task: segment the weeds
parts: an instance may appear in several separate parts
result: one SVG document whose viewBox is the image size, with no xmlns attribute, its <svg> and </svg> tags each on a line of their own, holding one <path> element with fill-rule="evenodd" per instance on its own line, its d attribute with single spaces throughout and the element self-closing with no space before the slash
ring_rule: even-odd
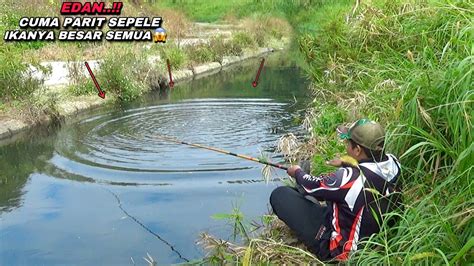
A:
<svg viewBox="0 0 474 266">
<path fill-rule="evenodd" d="M 216 238 L 206 233 L 202 233 L 198 242 L 208 253 L 201 263 L 208 264 L 240 264 L 244 265 L 263 264 L 285 264 L 289 263 L 298 265 L 305 264 L 322 264 L 314 255 L 307 251 L 303 244 L 298 242 L 296 238 L 284 223 L 279 220 L 275 215 L 270 214 L 261 216 L 261 224 L 256 222 L 249 223 L 245 221 L 241 212 L 234 207 L 233 214 L 218 214 L 216 218 L 228 220 L 234 227 L 234 232 L 240 230 L 239 228 L 246 228 L 245 234 L 241 235 L 244 239 L 244 243 L 240 245 Z M 254 229 L 249 231 L 252 227 Z"/>
<path fill-rule="evenodd" d="M 191 62 L 197 64 L 201 64 L 207 62 L 211 62 L 214 60 L 215 56 L 214 52 L 210 49 L 209 45 L 205 44 L 201 44 L 199 45 L 193 46 L 188 48 L 186 52 L 187 52 L 187 56 Z"/>
<path fill-rule="evenodd" d="M 51 119 L 53 126 L 61 123 L 62 117 L 57 109 L 57 105 L 59 101 L 59 97 L 53 93 L 39 92 L 31 99 L 26 100 L 26 105 L 21 114 L 25 121 L 29 121 L 33 123 L 37 123 L 42 121 L 46 119 Z"/>
<path fill-rule="evenodd" d="M 278 141 L 277 147 L 276 151 L 284 156 L 285 160 L 293 164 L 295 163 L 297 159 L 297 155 L 299 151 L 298 148 L 301 144 L 299 143 L 297 138 L 294 134 L 290 133 L 282 136 Z"/>
<path fill-rule="evenodd" d="M 128 102 L 133 100 L 152 88 L 158 86 L 162 83 L 159 77 L 162 76 L 156 71 L 152 71 L 151 67 L 144 56 L 136 53 L 128 49 L 117 49 L 106 54 L 103 60 L 99 65 L 99 69 L 97 72 L 97 78 L 104 89 L 117 97 L 118 102 Z M 74 95 L 89 95 L 97 92 L 92 81 L 83 74 L 83 62 L 76 61 L 72 61 L 68 63 L 69 69 L 69 75 L 73 83 L 67 90 Z"/>
<path fill-rule="evenodd" d="M 191 25 L 190 21 L 186 18 L 185 13 L 170 9 L 163 9 L 159 10 L 159 14 L 163 17 L 164 22 L 162 26 L 167 30 L 168 38 L 175 40 L 179 48 L 181 40 L 186 36 Z"/>
<path fill-rule="evenodd" d="M 465 221 L 472 218 L 472 202 L 462 202 L 463 198 L 472 198 L 472 172 L 473 151 L 472 138 L 472 106 L 473 97 L 472 84 L 472 51 L 466 34 L 473 25 L 465 19 L 472 16 L 472 5 L 462 1 L 451 4 L 418 2 L 402 3 L 398 1 L 376 1 L 370 5 L 361 4 L 347 24 L 340 22 L 328 23 L 317 36 L 308 35 L 300 40 L 301 50 L 306 56 L 309 71 L 314 79 L 316 92 L 324 87 L 326 106 L 316 106 L 315 124 L 311 126 L 315 137 L 334 138 L 332 131 L 337 123 L 348 120 L 354 116 L 368 116 L 375 120 L 389 122 L 389 133 L 386 142 L 391 150 L 399 155 L 405 171 L 402 181 L 406 188 L 413 187 L 421 191 L 405 191 L 406 206 L 403 213 L 391 213 L 402 217 L 401 222 L 394 228 L 382 227 L 382 232 L 364 241 L 361 249 L 350 258 L 350 263 L 367 264 L 437 263 L 441 261 L 448 263 L 469 261 L 473 254 L 466 251 L 473 228 Z M 333 143 L 319 139 L 321 148 L 334 153 Z M 313 162 L 318 166 L 324 166 L 324 158 L 316 154 Z"/>
<path fill-rule="evenodd" d="M 267 185 L 275 174 L 276 173 L 274 167 L 269 165 L 264 165 L 261 170 L 262 176 Z M 267 153 L 260 151 L 260 157 L 259 155 L 258 159 L 265 162 L 269 162 L 271 160 L 269 155 Z"/>
<path fill-rule="evenodd" d="M 249 232 L 248 234 L 249 229 L 247 224 L 244 220 L 244 216 L 242 212 L 240 210 L 239 206 L 234 206 L 232 210 L 232 213 L 228 214 L 223 213 L 217 214 L 215 214 L 211 217 L 214 219 L 221 220 L 225 220 L 232 225 L 233 230 L 233 234 L 232 236 L 235 242 L 238 236 L 248 241 L 249 239 Z"/>
<path fill-rule="evenodd" d="M 114 53 L 110 53 L 105 57 L 103 62 L 100 66 L 98 76 L 103 84 L 103 86 L 116 95 L 120 101 L 127 102 L 139 97 L 146 89 L 141 81 L 145 80 L 145 77 L 149 71 L 149 67 L 144 57 L 134 54 L 127 50 L 125 51 L 115 50 Z"/>
<path fill-rule="evenodd" d="M 186 65 L 188 59 L 186 53 L 182 50 L 180 49 L 176 46 L 169 46 L 165 48 L 161 48 L 160 51 L 161 59 L 162 57 L 164 61 L 169 60 L 171 67 L 176 70 L 180 69 Z"/>
<path fill-rule="evenodd" d="M 240 47 L 244 47 L 242 48 L 249 47 L 255 47 L 256 44 L 254 40 L 250 34 L 246 32 L 242 31 L 240 31 L 235 33 L 234 33 L 232 37 L 232 42 L 235 46 Z"/>
<path fill-rule="evenodd" d="M 72 55 L 69 60 L 67 64 L 68 72 L 68 77 L 70 81 L 70 85 L 67 90 L 74 96 L 85 95 L 89 95 L 94 94 L 96 90 L 93 89 L 94 84 L 92 83 L 91 79 L 87 77 L 84 73 L 84 62 L 80 61 L 78 55 Z"/>
<path fill-rule="evenodd" d="M 280 40 L 284 37 L 289 38 L 292 31 L 291 27 L 287 21 L 283 19 L 266 16 L 261 15 L 253 18 L 248 18 L 244 19 L 243 23 L 243 27 L 248 31 L 251 37 L 255 42 L 258 46 L 262 47 L 272 38 Z"/>
<path fill-rule="evenodd" d="M 209 42 L 209 47 L 214 53 L 213 61 L 218 61 L 216 62 L 222 63 L 224 56 L 233 55 L 240 55 L 242 54 L 242 50 L 243 48 L 237 43 L 230 41 L 225 40 L 223 36 L 217 36 L 212 38 L 211 38 Z"/>
<path fill-rule="evenodd" d="M 241 42 L 237 42 L 235 38 L 230 39 L 232 40 L 227 40 L 222 36 L 215 36 L 210 39 L 209 43 L 205 43 L 197 45 L 193 47 L 189 47 L 186 51 L 187 57 L 191 62 L 191 64 L 199 64 L 209 62 L 217 62 L 222 63 L 225 56 L 235 55 L 236 56 L 242 55 L 244 47 Z"/>
<path fill-rule="evenodd" d="M 22 62 L 20 54 L 16 51 L 14 47 L 6 47 L 0 51 L 0 60 L 2 63 L 0 67 L 0 96 L 3 101 L 17 100 L 26 98 L 39 89 L 43 85 L 43 80 L 41 80 L 32 76 L 32 68 L 27 64 Z M 35 64 L 36 70 L 44 73 L 48 73 L 48 70 L 42 67 L 38 64 Z"/>
</svg>

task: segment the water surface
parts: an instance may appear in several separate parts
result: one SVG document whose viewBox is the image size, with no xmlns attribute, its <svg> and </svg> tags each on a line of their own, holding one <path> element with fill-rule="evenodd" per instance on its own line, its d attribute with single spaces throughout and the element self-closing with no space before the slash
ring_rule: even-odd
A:
<svg viewBox="0 0 474 266">
<path fill-rule="evenodd" d="M 289 132 L 301 132 L 300 126 L 304 104 L 309 97 L 306 93 L 307 82 L 290 60 L 280 55 L 273 55 L 268 57 L 257 88 L 250 86 L 261 61 L 254 60 L 214 75 L 177 85 L 174 89 L 165 93 L 152 93 L 143 100 L 118 109 L 105 108 L 88 112 L 56 130 L 35 130 L 26 137 L 0 146 L 0 265 L 76 264 L 81 265 L 132 265 L 132 260 L 138 265 L 145 265 L 143 258 L 148 253 L 160 264 L 178 263 L 203 257 L 203 250 L 195 244 L 201 232 L 208 232 L 223 238 L 231 237 L 232 228 L 224 222 L 212 219 L 213 214 L 230 212 L 237 205 L 250 221 L 267 212 L 269 194 L 279 183 L 264 184 L 260 164 L 213 152 L 157 140 L 156 135 L 172 136 L 185 141 L 199 143 L 257 157 L 262 152 L 269 154 L 276 161 L 282 161 L 278 155 L 273 154 L 278 138 Z M 284 176 L 284 171 L 277 170 L 275 176 Z"/>
</svg>

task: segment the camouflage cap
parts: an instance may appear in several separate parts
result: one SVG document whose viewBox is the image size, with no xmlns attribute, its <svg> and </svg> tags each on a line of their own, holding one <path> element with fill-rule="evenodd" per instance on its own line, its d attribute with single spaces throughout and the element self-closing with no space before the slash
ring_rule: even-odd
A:
<svg viewBox="0 0 474 266">
<path fill-rule="evenodd" d="M 378 123 L 374 121 L 363 118 L 365 119 L 360 119 L 353 123 L 350 127 L 342 126 L 337 127 L 337 131 L 341 139 L 350 139 L 358 144 L 371 150 L 378 151 L 383 150 L 383 142 L 385 138 L 385 132 L 383 127 Z"/>
</svg>

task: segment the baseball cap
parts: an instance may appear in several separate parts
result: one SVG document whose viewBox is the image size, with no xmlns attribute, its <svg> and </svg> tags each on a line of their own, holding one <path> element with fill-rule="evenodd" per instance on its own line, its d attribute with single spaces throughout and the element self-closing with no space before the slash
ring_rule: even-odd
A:
<svg viewBox="0 0 474 266">
<path fill-rule="evenodd" d="M 341 139 L 350 139 L 358 144 L 367 148 L 375 151 L 379 151 L 383 149 L 383 142 L 385 138 L 385 132 L 383 127 L 378 123 L 369 119 L 364 118 L 358 120 L 348 127 L 344 126 L 337 126 L 337 133 Z"/>
</svg>

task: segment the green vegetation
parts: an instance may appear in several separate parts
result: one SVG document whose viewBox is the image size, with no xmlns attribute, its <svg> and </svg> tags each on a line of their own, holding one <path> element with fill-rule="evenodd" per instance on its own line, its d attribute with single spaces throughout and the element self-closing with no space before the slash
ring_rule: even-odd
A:
<svg viewBox="0 0 474 266">
<path fill-rule="evenodd" d="M 132 53 L 127 50 L 121 51 L 117 49 L 105 56 L 103 63 L 100 66 L 98 77 L 103 82 L 103 87 L 114 93 L 121 102 L 127 102 L 135 99 L 142 94 L 145 89 L 142 82 L 138 82 L 145 80 L 145 76 L 150 69 L 145 57 Z"/>
<path fill-rule="evenodd" d="M 232 42 L 233 42 L 235 46 L 246 47 L 255 47 L 255 42 L 251 35 L 246 32 L 242 31 L 241 31 L 233 34 L 232 38 Z"/>
<path fill-rule="evenodd" d="M 184 67 L 187 61 L 187 57 L 186 53 L 175 45 L 171 45 L 173 46 L 162 47 L 160 50 L 160 56 L 165 59 L 169 59 L 171 67 L 176 70 Z"/>
<path fill-rule="evenodd" d="M 38 89 L 41 85 L 42 81 L 37 79 L 30 75 L 31 71 L 26 63 L 22 62 L 20 54 L 13 49 L 0 50 L 0 60 L 2 63 L 0 67 L 0 95 L 2 95 L 1 99 L 5 101 L 16 100 L 23 98 L 25 96 L 29 95 Z M 47 73 L 47 70 L 43 69 L 37 64 L 34 65 L 39 69 Z"/>
<path fill-rule="evenodd" d="M 239 56 L 243 54 L 243 48 L 249 45 L 244 46 L 243 42 L 237 41 L 234 37 L 230 40 L 226 40 L 221 36 L 215 36 L 210 39 L 209 43 L 205 43 L 190 47 L 186 51 L 187 57 L 189 58 L 191 65 L 204 63 L 207 62 L 217 62 L 222 63 L 224 56 Z"/>
<path fill-rule="evenodd" d="M 473 63 L 472 52 L 473 4 L 460 1 L 453 3 L 429 2 L 375 1 L 371 5 L 360 7 L 346 24 L 341 17 L 324 25 L 317 34 L 304 36 L 300 44 L 308 63 L 308 71 L 314 80 L 315 91 L 330 96 L 326 98 L 326 103 L 346 112 L 344 120 L 348 121 L 364 116 L 384 122 L 389 127 L 389 150 L 401 156 L 404 173 L 402 181 L 405 187 L 410 189 L 405 192 L 405 210 L 398 214 L 402 219 L 396 228 L 383 227 L 383 232 L 366 241 L 362 248 L 351 257 L 349 263 L 371 264 L 375 263 L 392 264 L 424 262 L 430 264 L 437 262 L 462 263 L 472 259 L 473 212 L 472 167 L 473 156 L 472 129 L 472 104 L 474 97 L 472 86 L 472 75 Z M 330 137 L 330 133 L 316 132 L 318 138 Z M 325 113 L 327 106 L 316 107 L 317 113 Z M 315 124 L 325 128 L 324 121 L 316 120 Z"/>
<path fill-rule="evenodd" d="M 0 151 L 1 160 L 0 161 L 0 166 L 2 170 L 0 174 L 0 212 L 8 212 L 13 210 L 24 204 L 24 186 L 28 181 L 31 174 L 39 169 L 44 169 L 46 164 L 46 160 L 52 156 L 54 151 L 53 144 L 56 136 L 45 130 L 38 130 L 24 137 L 35 138 L 37 142 L 36 146 L 32 146 L 30 142 L 20 142 L 16 141 L 1 143 L 8 147 Z"/>
<path fill-rule="evenodd" d="M 86 95 L 92 98 L 96 91 L 89 77 L 83 74 L 83 60 L 100 59 L 104 61 L 101 65 L 101 70 L 96 75 L 107 95 L 119 103 L 131 102 L 148 91 L 165 87 L 165 60 L 169 59 L 171 65 L 174 70 L 192 67 L 198 64 L 213 62 L 222 62 L 225 56 L 240 55 L 246 50 L 269 45 L 276 47 L 283 47 L 282 40 L 287 39 L 292 29 L 284 19 L 271 17 L 260 12 L 244 13 L 245 21 L 231 22 L 230 31 L 239 33 L 227 37 L 216 35 L 198 45 L 181 45 L 182 38 L 195 38 L 192 31 L 194 27 L 189 20 L 190 8 L 197 2 L 189 3 L 176 2 L 128 1 L 123 11 L 125 16 L 162 16 L 168 36 L 167 45 L 154 45 L 148 46 L 141 43 L 51 42 L 25 42 L 5 43 L 1 39 L 0 60 L 5 63 L 0 66 L 0 111 L 7 116 L 19 113 L 33 121 L 44 114 L 56 117 L 58 108 L 54 105 L 45 106 L 36 102 L 48 102 L 47 97 L 56 97 L 50 101 L 59 104 L 74 97 Z M 23 16 L 56 16 L 60 0 L 38 0 L 34 9 L 28 2 L 8 0 L 6 4 L 0 7 L 0 34 L 4 34 L 5 30 L 18 28 L 19 19 Z M 29 65 L 48 75 L 48 70 L 41 66 L 40 61 L 68 61 L 71 84 L 62 93 L 49 93 L 43 89 L 43 81 L 32 77 Z M 218 10 L 237 6 L 217 1 Z M 148 63 L 149 59 L 155 60 L 153 66 Z M 35 106 L 33 113 L 27 106 Z M 155 58 L 160 58 L 160 63 L 156 62 Z M 135 66 L 133 69 L 123 66 Z"/>
<path fill-rule="evenodd" d="M 185 1 L 187 0 L 165 0 L 160 2 L 160 5 L 167 8 L 171 8 L 182 11 L 196 21 L 207 22 L 211 22 L 244 18 L 249 16 L 258 15 L 270 15 L 273 17 L 286 17 L 288 20 L 298 22 L 299 18 L 295 15 L 302 16 L 304 21 L 308 22 L 312 19 L 308 19 L 310 13 L 306 13 L 305 9 L 312 9 L 313 11 L 325 3 L 333 1 L 323 0 L 302 0 L 296 1 L 274 0 L 253 0 L 223 1 L 201 0 Z M 349 3 L 345 0 L 341 2 Z"/>
<path fill-rule="evenodd" d="M 112 93 L 117 103 L 124 103 L 132 101 L 154 88 L 159 88 L 164 85 L 162 81 L 164 76 L 163 69 L 159 68 L 153 68 L 143 53 L 134 52 L 124 46 L 122 49 L 118 48 L 105 54 L 103 60 L 100 64 L 100 68 L 96 74 L 97 78 L 101 83 L 101 87 L 108 93 Z M 67 88 L 71 94 L 75 96 L 97 94 L 97 90 L 89 77 L 84 75 L 84 71 L 80 71 L 83 65 L 75 61 L 69 64 L 71 77 L 73 84 Z"/>
<path fill-rule="evenodd" d="M 271 260 L 272 264 L 279 265 L 290 263 L 297 265 L 305 265 L 312 263 L 318 262 L 317 258 L 312 254 L 304 249 L 303 245 L 295 246 L 295 237 L 291 236 L 292 245 L 283 244 L 279 239 L 283 237 L 287 240 L 291 233 L 286 225 L 273 215 L 263 215 L 259 221 L 248 221 L 238 207 L 234 206 L 232 212 L 228 214 L 224 213 L 215 214 L 212 218 L 226 221 L 233 229 L 234 242 L 237 237 L 245 241 L 246 246 L 237 245 L 227 241 L 215 238 L 208 234 L 202 232 L 198 244 L 209 250 L 208 254 L 203 260 L 193 262 L 199 264 L 212 264 L 210 265 L 223 264 L 252 265 L 256 262 L 267 262 Z"/>
</svg>

